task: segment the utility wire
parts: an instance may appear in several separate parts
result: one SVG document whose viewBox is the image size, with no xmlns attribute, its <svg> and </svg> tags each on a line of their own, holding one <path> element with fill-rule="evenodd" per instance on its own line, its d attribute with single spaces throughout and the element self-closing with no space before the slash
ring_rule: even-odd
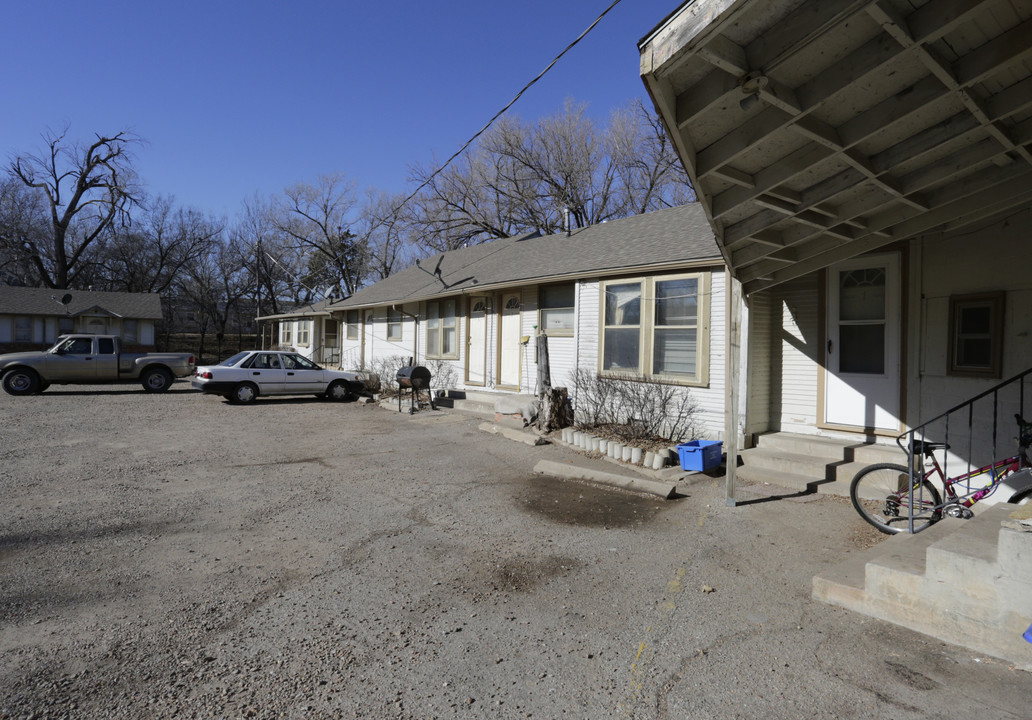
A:
<svg viewBox="0 0 1032 720">
<path fill-rule="evenodd" d="M 392 214 L 398 212 L 438 175 L 486 131 L 493 125 L 495 121 L 517 102 L 523 94 L 541 79 L 564 55 L 581 41 L 621 0 L 615 0 L 573 41 L 569 44 L 534 78 L 524 86 L 521 90 L 458 150 L 453 154 L 393 210 Z"/>
<path fill-rule="evenodd" d="M 390 216 L 397 213 L 437 176 L 465 151 L 529 90 L 536 83 L 557 64 L 560 59 L 583 39 L 621 0 L 615 0 L 574 40 L 570 43 L 541 71 L 530 81 L 500 110 L 479 130 L 454 153 L 437 169 L 391 211 Z M 267 252 L 268 257 L 285 270 L 287 269 Z M 298 284 L 308 288 L 298 280 Z"/>
</svg>

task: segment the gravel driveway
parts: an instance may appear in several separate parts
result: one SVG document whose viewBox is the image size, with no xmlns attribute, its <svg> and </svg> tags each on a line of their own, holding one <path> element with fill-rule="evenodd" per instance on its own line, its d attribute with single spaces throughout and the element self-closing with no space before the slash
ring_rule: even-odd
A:
<svg viewBox="0 0 1032 720">
<path fill-rule="evenodd" d="M 871 539 L 846 502 L 821 498 L 724 506 L 722 480 L 704 477 L 681 486 L 682 496 L 671 502 L 532 474 L 537 460 L 593 462 L 555 446 L 527 447 L 477 430 L 478 419 L 452 412 L 395 413 L 373 405 L 328 403 L 314 398 L 264 399 L 244 408 L 195 393 L 182 381 L 164 396 L 126 388 L 54 388 L 35 398 L 0 397 L 0 718 L 667 718 L 934 717 L 1025 718 L 1031 677 L 990 658 L 810 600 L 811 577 Z"/>
</svg>

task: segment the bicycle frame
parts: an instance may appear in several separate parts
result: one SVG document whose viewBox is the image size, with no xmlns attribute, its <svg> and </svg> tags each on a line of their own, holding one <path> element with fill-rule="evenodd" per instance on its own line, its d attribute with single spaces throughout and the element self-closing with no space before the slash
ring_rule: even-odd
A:
<svg viewBox="0 0 1032 720">
<path fill-rule="evenodd" d="M 997 490 L 1003 478 L 1027 465 L 1024 454 L 1020 452 L 1013 456 L 992 463 L 958 476 L 947 478 L 935 456 L 930 455 L 934 467 L 924 475 L 924 479 L 929 479 L 933 474 L 938 476 L 944 490 L 944 502 L 934 510 L 940 510 L 948 505 L 957 504 L 967 508 L 990 495 Z M 966 481 L 987 473 L 991 476 L 988 485 L 981 485 L 975 490 Z M 964 484 L 967 488 L 967 492 L 963 494 L 957 493 L 953 486 Z"/>
</svg>

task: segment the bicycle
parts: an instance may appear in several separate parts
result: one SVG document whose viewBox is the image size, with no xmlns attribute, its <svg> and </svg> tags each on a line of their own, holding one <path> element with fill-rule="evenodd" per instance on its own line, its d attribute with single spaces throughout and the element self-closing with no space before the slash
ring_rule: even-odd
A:
<svg viewBox="0 0 1032 720">
<path fill-rule="evenodd" d="M 853 506 L 863 519 L 883 533 L 892 534 L 910 530 L 913 516 L 913 533 L 922 530 L 945 517 L 972 518 L 971 506 L 995 492 L 1006 478 L 1019 471 L 1032 468 L 1029 451 L 1032 441 L 1032 425 L 1016 414 L 1015 419 L 1019 427 L 1018 452 L 1014 455 L 948 479 L 933 452 L 950 449 L 947 443 L 915 440 L 913 444 L 914 467 L 913 473 L 902 464 L 881 463 L 868 466 L 856 474 L 850 485 L 850 498 Z M 1013 503 L 1027 502 L 1032 497 L 1032 489 L 1024 488 L 1008 500 Z M 973 488 L 971 480 L 988 473 L 990 482 Z M 937 487 L 930 480 L 936 476 L 947 498 L 944 503 Z M 917 457 L 924 458 L 919 466 Z M 925 469 L 930 460 L 931 467 Z"/>
</svg>

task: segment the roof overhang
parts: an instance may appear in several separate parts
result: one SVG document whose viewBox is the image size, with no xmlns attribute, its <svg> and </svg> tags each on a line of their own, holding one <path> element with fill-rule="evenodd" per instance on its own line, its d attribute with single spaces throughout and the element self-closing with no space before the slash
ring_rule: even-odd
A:
<svg viewBox="0 0 1032 720">
<path fill-rule="evenodd" d="M 684 5 L 640 43 L 641 74 L 711 222 L 723 257 L 748 294 L 873 249 L 929 232 L 960 228 L 1032 203 L 1032 0 L 697 0 Z"/>
</svg>

